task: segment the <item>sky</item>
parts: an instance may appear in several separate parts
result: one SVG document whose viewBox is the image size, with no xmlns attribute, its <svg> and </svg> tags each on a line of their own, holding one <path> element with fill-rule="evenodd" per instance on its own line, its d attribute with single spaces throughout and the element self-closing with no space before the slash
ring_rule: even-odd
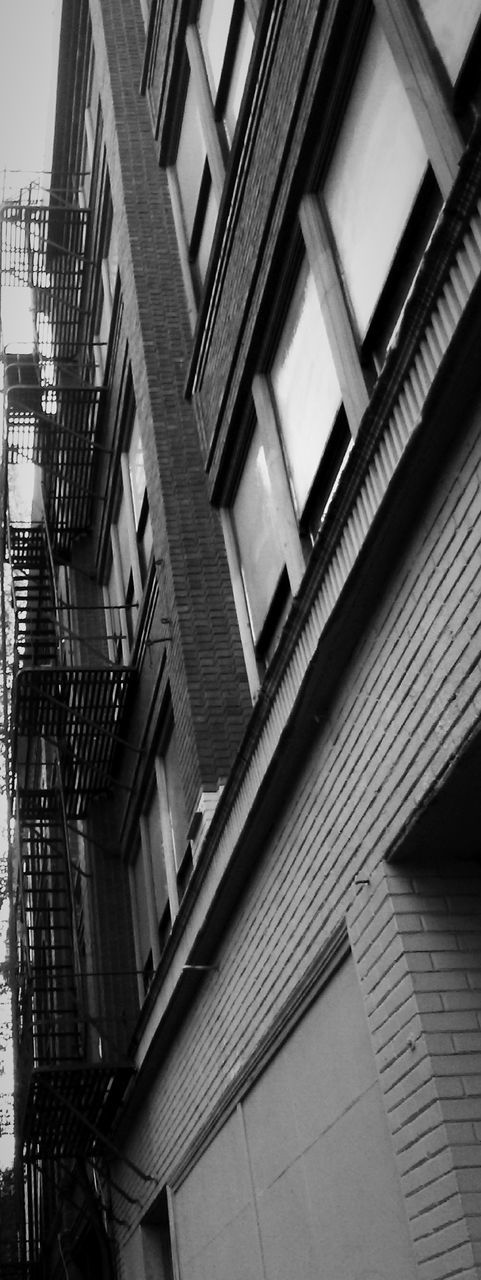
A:
<svg viewBox="0 0 481 1280">
<path fill-rule="evenodd" d="M 59 0 L 0 0 L 0 170 L 32 169 L 36 171 L 46 167 L 46 137 L 48 116 L 53 117 L 55 94 Z"/>
<path fill-rule="evenodd" d="M 58 43 L 58 30 L 61 0 L 0 0 L 0 199 L 18 189 L 31 176 L 50 168 Z M 0 1048 L 0 1115 L 4 1109 L 4 1094 L 11 1086 L 11 1057 L 2 1053 Z M 0 1168 L 9 1167 L 14 1156 L 11 1132 L 0 1132 Z M 0 913 L 0 962 L 4 959 L 5 913 Z M 0 840 L 6 844 L 5 814 L 1 812 L 2 797 L 0 793 Z M 8 1009 L 0 1001 L 0 1024 L 8 1015 Z M 0 1047 L 3 1042 L 4 1027 L 0 1026 Z"/>
</svg>

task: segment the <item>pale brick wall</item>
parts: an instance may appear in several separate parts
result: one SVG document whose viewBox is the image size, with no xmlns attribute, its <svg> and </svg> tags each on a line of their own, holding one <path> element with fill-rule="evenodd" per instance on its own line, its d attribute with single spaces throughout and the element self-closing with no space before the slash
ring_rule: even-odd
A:
<svg viewBox="0 0 481 1280">
<path fill-rule="evenodd" d="M 245 832 L 251 875 L 216 956 L 218 971 L 207 976 L 164 1058 L 150 1096 L 134 1117 L 131 1152 L 140 1165 L 164 1181 L 216 1109 L 338 922 L 349 912 L 359 972 L 368 972 L 370 986 L 363 989 L 404 1188 L 421 1233 L 416 1242 L 423 1280 L 474 1279 L 475 1270 L 473 1202 L 464 1199 L 478 1166 L 457 1164 L 447 1103 L 433 1076 L 435 1044 L 420 1052 L 418 1040 L 424 1031 L 416 983 L 433 972 L 434 928 L 413 931 L 424 945 L 416 951 L 404 942 L 414 934 L 395 913 L 382 869 L 383 861 L 471 725 L 476 724 L 477 710 L 470 694 L 478 681 L 480 604 L 466 583 L 479 579 L 479 560 L 463 558 L 465 520 L 468 516 L 473 539 L 481 537 L 476 515 L 479 498 L 475 480 L 481 473 L 478 419 L 476 415 L 426 507 L 403 556 L 379 597 L 378 606 L 330 704 L 323 726 L 305 721 L 303 770 L 292 778 L 292 793 L 272 794 L 270 834 L 257 843 L 252 830 Z M 411 927 L 427 914 L 411 890 L 403 889 L 404 912 Z M 464 955 L 450 928 L 436 954 L 447 957 Z M 465 1060 L 472 1068 L 463 1098 L 481 1070 L 481 1054 L 473 1045 Z M 447 1204 L 446 1237 L 432 1235 L 443 1205 Z M 459 1036 L 478 1032 L 452 1027 L 452 1052 L 461 1050 Z M 478 1133 L 479 1111 L 470 1112 L 470 1134 Z M 139 1195 L 139 1184 L 122 1172 L 131 1193 Z M 467 989 L 477 992 L 474 966 Z M 462 1143 L 471 1158 L 475 1142 Z M 371 885 L 355 884 L 369 875 Z"/>
<path fill-rule="evenodd" d="M 480 1259 L 480 1231 L 481 1153 L 479 1143 L 481 1107 L 481 911 L 480 900 L 481 874 L 477 865 L 453 856 L 450 862 L 440 863 L 433 848 L 430 861 L 400 869 L 378 867 L 370 884 L 360 888 L 350 915 L 351 937 L 369 1022 L 420 1273 L 424 1280 L 477 1276 Z"/>
</svg>

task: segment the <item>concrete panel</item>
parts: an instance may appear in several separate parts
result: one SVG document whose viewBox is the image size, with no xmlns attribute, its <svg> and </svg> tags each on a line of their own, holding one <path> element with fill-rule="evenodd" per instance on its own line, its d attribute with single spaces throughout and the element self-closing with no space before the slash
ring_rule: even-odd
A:
<svg viewBox="0 0 481 1280">
<path fill-rule="evenodd" d="M 193 1256 L 186 1258 L 180 1249 L 180 1267 L 182 1280 L 264 1280 L 254 1206 L 250 1206 L 218 1232 L 217 1236 L 211 1240 Z"/>
<path fill-rule="evenodd" d="M 416 1280 L 416 1271 L 406 1215 L 354 965 L 351 959 L 339 970 L 249 1092 L 242 1105 L 215 1138 L 176 1194 L 176 1218 L 182 1280 L 323 1280 Z"/>
<path fill-rule="evenodd" d="M 318 1280 L 416 1280 L 417 1273 L 378 1085 L 376 1083 L 274 1183 L 260 1197 L 258 1203 L 266 1280 Z"/>
<path fill-rule="evenodd" d="M 195 1273 L 183 1269 L 191 1260 L 200 1255 L 208 1244 L 220 1236 L 223 1229 L 241 1215 L 251 1199 L 250 1180 L 241 1124 L 238 1115 L 234 1113 L 209 1147 L 204 1153 L 177 1193 L 175 1200 L 175 1213 L 181 1260 L 182 1276 Z"/>
<path fill-rule="evenodd" d="M 275 1179 L 371 1085 L 376 1076 L 371 1046 L 353 964 L 345 964 L 336 974 L 249 1095 L 245 1104 L 245 1119 L 255 1188 L 259 1192 Z"/>
</svg>

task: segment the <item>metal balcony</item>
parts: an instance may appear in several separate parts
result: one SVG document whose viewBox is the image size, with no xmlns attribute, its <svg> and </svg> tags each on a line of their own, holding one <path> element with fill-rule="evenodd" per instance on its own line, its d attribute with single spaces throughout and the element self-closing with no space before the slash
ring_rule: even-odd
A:
<svg viewBox="0 0 481 1280">
<path fill-rule="evenodd" d="M 57 1066 L 35 1068 L 32 1073 L 22 1128 L 24 1157 L 28 1159 L 69 1157 L 86 1158 L 95 1154 L 105 1154 L 102 1139 L 108 1137 L 127 1085 L 133 1073 L 133 1067 L 103 1064 L 87 1065 L 79 1063 L 62 1068 Z"/>
<path fill-rule="evenodd" d="M 61 193 L 51 192 L 50 204 L 42 204 L 32 187 L 15 200 L 5 202 L 0 212 L 1 248 L 1 283 L 10 286 L 15 284 L 32 289 L 38 345 L 41 351 L 48 350 L 55 361 L 66 362 L 75 359 L 82 322 L 82 297 L 89 215 L 88 211 L 63 201 Z"/>
<path fill-rule="evenodd" d="M 41 818 L 55 813 L 57 802 L 56 790 L 61 778 L 67 812 L 73 819 L 85 816 L 89 803 L 111 789 L 113 761 L 124 707 L 133 674 L 132 668 L 111 664 L 99 649 L 95 665 L 68 665 L 65 660 L 65 625 L 56 596 L 52 553 L 45 525 L 40 523 L 28 526 L 8 525 L 8 553 L 11 567 L 15 625 L 15 668 L 12 703 L 11 791 L 18 794 L 25 817 Z"/>
<path fill-rule="evenodd" d="M 132 675 L 131 669 L 122 667 L 64 667 L 53 665 L 45 667 L 23 667 L 17 674 L 14 686 L 12 716 L 13 732 L 12 769 L 20 797 L 24 788 L 31 798 L 44 790 L 45 758 L 32 756 L 32 739 L 40 738 L 55 746 L 58 755 L 67 812 L 70 817 L 84 817 L 91 801 L 112 788 L 112 768 L 121 717 Z"/>
<path fill-rule="evenodd" d="M 10 464 L 26 461 L 35 463 L 42 469 L 46 512 L 54 553 L 61 558 L 68 557 L 73 540 L 89 530 L 92 519 L 92 478 L 95 456 L 99 413 L 104 394 L 102 388 L 86 386 L 46 386 L 39 384 L 40 371 L 31 356 L 7 355 L 5 363 L 5 399 L 7 434 L 7 459 Z"/>
</svg>

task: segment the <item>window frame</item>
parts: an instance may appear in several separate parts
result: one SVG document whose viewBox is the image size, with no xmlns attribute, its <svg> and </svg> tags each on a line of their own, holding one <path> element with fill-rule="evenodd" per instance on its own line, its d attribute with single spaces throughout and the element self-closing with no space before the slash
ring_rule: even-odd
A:
<svg viewBox="0 0 481 1280">
<path fill-rule="evenodd" d="M 350 435 L 345 453 L 333 461 L 333 482 L 316 514 L 316 524 L 324 519 L 369 403 L 372 390 L 380 370 L 368 346 L 391 282 L 391 273 L 409 241 L 414 204 L 405 233 L 401 236 L 362 344 L 358 340 L 352 314 L 345 297 L 330 230 L 322 203 L 322 183 L 343 121 L 346 104 L 346 84 L 352 84 L 363 54 L 371 19 L 366 5 L 362 9 L 362 23 L 332 91 L 333 111 L 329 114 L 298 207 L 298 226 L 313 274 L 335 364 Z M 452 189 L 462 151 L 461 135 L 436 73 L 436 65 L 405 0 L 400 7 L 397 0 L 372 0 L 369 10 L 379 18 L 422 139 L 443 201 Z M 264 352 L 251 381 L 258 421 L 267 435 L 283 525 L 286 549 L 286 563 L 292 597 L 297 593 L 305 571 L 308 555 L 306 540 L 308 522 L 298 518 L 293 502 L 268 379 L 270 353 Z M 214 476 L 213 490 L 221 489 L 217 502 L 221 510 L 221 520 L 252 697 L 256 697 L 269 652 L 261 656 L 251 630 L 230 511 L 235 485 L 235 466 L 226 468 L 225 458 L 232 442 L 232 425 L 216 458 L 217 481 Z M 273 335 L 279 310 L 279 300 L 269 330 Z M 427 238 L 437 217 L 435 207 Z M 240 466 L 238 444 L 235 451 Z"/>
<path fill-rule="evenodd" d="M 145 598 L 153 561 L 153 540 L 147 484 L 144 465 L 145 486 L 137 520 L 132 487 L 130 448 L 137 430 L 139 444 L 142 449 L 139 421 L 131 387 L 128 392 L 127 419 L 130 425 L 128 436 L 128 445 L 121 450 L 119 462 L 120 481 L 116 513 L 110 524 L 110 555 L 108 561 L 108 580 L 104 582 L 103 589 L 109 647 L 112 662 L 118 661 L 119 649 L 115 621 L 118 614 L 121 624 L 120 640 L 123 665 L 130 665 L 136 640 L 143 602 Z M 125 534 L 129 557 L 129 564 L 124 563 L 119 528 L 121 512 L 125 523 Z M 147 529 L 150 530 L 148 559 L 143 553 Z M 110 585 L 112 578 L 117 600 L 112 601 Z"/>
<path fill-rule="evenodd" d="M 195 328 L 198 305 L 204 288 L 217 225 L 229 158 L 234 141 L 229 142 L 222 113 L 232 77 L 244 13 L 254 30 L 254 44 L 259 5 L 256 0 L 235 0 L 221 74 L 215 100 L 212 95 L 197 22 L 199 3 L 195 21 L 190 21 L 185 30 L 184 51 L 179 80 L 183 81 L 182 108 L 177 117 L 177 125 L 173 142 L 173 161 L 168 167 L 168 178 L 191 326 Z M 181 185 L 177 171 L 177 156 L 189 84 L 193 89 L 206 155 L 191 236 L 187 233 Z M 207 213 L 212 195 L 217 204 L 217 211 L 210 237 L 209 251 L 203 255 L 206 265 L 201 267 L 199 251 L 207 224 Z M 245 89 L 249 73 L 247 69 L 244 85 Z M 248 67 L 253 59 L 251 50 Z"/>
<path fill-rule="evenodd" d="M 177 859 L 167 771 L 165 761 L 170 745 L 176 742 L 176 730 L 172 713 L 169 708 L 161 741 L 153 759 L 144 800 L 138 819 L 138 839 L 135 844 L 134 856 L 129 863 L 129 876 L 135 949 L 137 962 L 139 999 L 142 1004 L 160 962 L 193 869 L 192 846 L 188 834 L 186 809 L 186 844 Z M 147 911 L 149 951 L 145 962 L 142 954 L 140 920 L 135 872 L 136 859 L 140 856 Z M 162 857 L 165 876 L 166 895 L 164 903 L 158 903 L 154 862 L 156 856 Z M 158 851 L 152 849 L 150 813 L 153 804 L 157 804 L 161 847 Z M 184 795 L 183 781 L 177 756 L 177 763 L 180 786 Z"/>
</svg>

